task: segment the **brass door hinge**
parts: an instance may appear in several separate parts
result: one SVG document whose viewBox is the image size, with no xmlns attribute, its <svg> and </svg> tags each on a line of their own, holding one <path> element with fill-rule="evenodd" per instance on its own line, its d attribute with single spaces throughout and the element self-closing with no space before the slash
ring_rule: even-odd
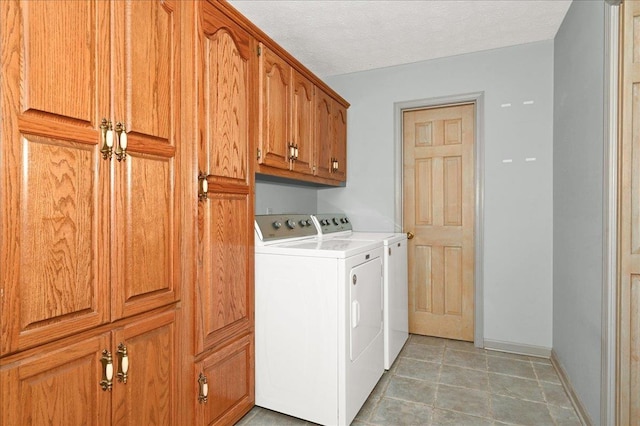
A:
<svg viewBox="0 0 640 426">
<path fill-rule="evenodd" d="M 262 51 L 261 46 L 257 46 L 257 56 L 261 56 Z"/>
<path fill-rule="evenodd" d="M 258 147 L 257 152 L 257 159 L 260 160 L 261 158 L 261 151 Z"/>
</svg>

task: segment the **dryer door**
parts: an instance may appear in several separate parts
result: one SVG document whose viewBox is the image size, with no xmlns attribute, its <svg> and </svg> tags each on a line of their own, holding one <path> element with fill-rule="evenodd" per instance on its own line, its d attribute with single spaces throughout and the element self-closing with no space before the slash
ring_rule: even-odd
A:
<svg viewBox="0 0 640 426">
<path fill-rule="evenodd" d="M 350 298 L 350 361 L 355 361 L 358 357 L 382 331 L 383 322 L 382 305 L 382 296 L 383 292 L 382 281 L 382 265 L 381 258 L 377 257 L 367 262 L 354 267 L 350 272 L 349 276 Z"/>
</svg>

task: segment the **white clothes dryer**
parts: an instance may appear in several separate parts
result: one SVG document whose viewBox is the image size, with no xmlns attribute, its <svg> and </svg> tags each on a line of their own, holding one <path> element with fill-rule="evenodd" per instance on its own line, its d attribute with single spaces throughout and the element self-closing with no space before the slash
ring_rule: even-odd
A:
<svg viewBox="0 0 640 426">
<path fill-rule="evenodd" d="M 255 278 L 255 317 L 256 405 L 321 424 L 330 425 L 347 425 L 351 423 L 384 372 L 382 248 L 378 243 L 346 239 L 323 240 L 316 237 L 317 232 L 308 215 L 256 215 Z"/>
<path fill-rule="evenodd" d="M 407 237 L 405 233 L 363 232 L 353 231 L 350 219 L 343 213 L 311 215 L 319 234 L 319 238 L 327 239 L 332 238 L 348 238 L 356 240 L 377 241 L 384 247 L 383 262 L 384 276 L 383 280 L 384 326 L 384 366 L 386 370 L 390 368 L 408 339 L 408 277 L 407 254 Z"/>
</svg>

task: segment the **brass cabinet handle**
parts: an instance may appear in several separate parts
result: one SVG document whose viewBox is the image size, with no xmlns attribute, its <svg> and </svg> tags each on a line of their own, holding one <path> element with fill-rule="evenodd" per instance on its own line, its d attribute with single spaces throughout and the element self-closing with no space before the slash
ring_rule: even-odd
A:
<svg viewBox="0 0 640 426">
<path fill-rule="evenodd" d="M 407 239 L 409 239 L 409 240 L 414 238 L 415 235 L 413 233 L 409 231 L 408 233 L 407 231 Z"/>
<path fill-rule="evenodd" d="M 128 377 L 129 363 L 127 347 L 123 343 L 119 343 L 117 353 L 119 360 L 117 377 L 119 382 L 126 384 Z"/>
<path fill-rule="evenodd" d="M 203 201 L 207 200 L 208 196 L 208 184 L 207 177 L 208 175 L 206 173 L 200 172 L 198 176 L 198 199 L 199 201 Z"/>
<path fill-rule="evenodd" d="M 117 160 L 120 161 L 125 160 L 127 155 L 126 152 L 128 144 L 128 139 L 125 124 L 121 122 L 117 122 L 115 128 L 116 136 L 116 141 L 115 152 Z"/>
<path fill-rule="evenodd" d="M 105 118 L 101 119 L 100 132 L 101 146 L 100 150 L 104 159 L 111 159 L 112 155 L 114 138 L 112 125 L 111 121 L 110 121 Z"/>
<path fill-rule="evenodd" d="M 199 390 L 198 401 L 202 404 L 207 403 L 208 399 L 208 384 L 206 376 L 202 373 L 200 373 L 198 378 Z"/>
<path fill-rule="evenodd" d="M 103 391 L 111 391 L 113 383 L 113 361 L 112 357 L 111 352 L 105 349 L 102 353 L 101 362 L 103 366 L 103 374 L 102 379 L 99 383 Z"/>
</svg>

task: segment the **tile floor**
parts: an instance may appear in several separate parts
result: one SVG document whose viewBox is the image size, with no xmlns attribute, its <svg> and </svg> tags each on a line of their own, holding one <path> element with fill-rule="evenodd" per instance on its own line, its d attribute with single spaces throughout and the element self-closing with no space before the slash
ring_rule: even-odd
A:
<svg viewBox="0 0 640 426">
<path fill-rule="evenodd" d="M 407 426 L 412 425 L 530 425 L 535 426 L 552 425 L 557 426 L 582 425 L 549 360 L 475 348 L 471 343 L 416 335 L 412 335 L 390 370 L 385 373 L 353 422 L 352 426 L 377 425 Z M 238 424 L 244 426 L 290 425 L 310 425 L 311 423 L 255 406 Z"/>
</svg>

